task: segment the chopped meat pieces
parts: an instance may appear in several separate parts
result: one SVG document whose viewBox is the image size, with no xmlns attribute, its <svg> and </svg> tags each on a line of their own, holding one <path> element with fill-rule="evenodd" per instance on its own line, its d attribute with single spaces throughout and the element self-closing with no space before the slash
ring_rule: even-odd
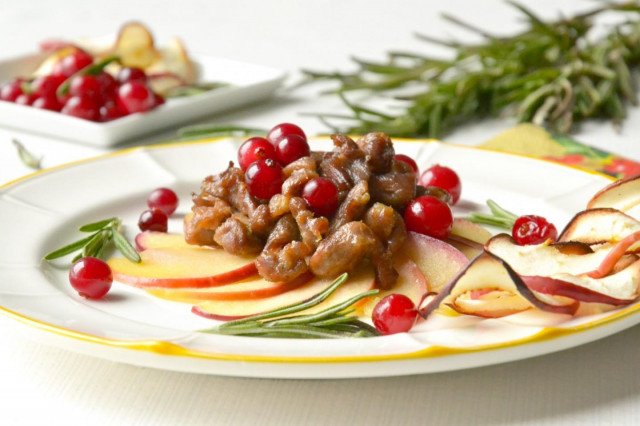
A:
<svg viewBox="0 0 640 426">
<path fill-rule="evenodd" d="M 414 172 L 410 165 L 402 161 L 394 161 L 391 170 L 387 173 L 379 175 L 373 175 L 369 182 L 369 190 L 373 200 L 398 208 L 406 206 L 409 202 L 415 198 L 416 190 L 416 177 Z"/>
<path fill-rule="evenodd" d="M 193 201 L 197 204 L 193 207 L 191 216 L 184 224 L 185 241 L 189 244 L 207 246 L 217 246 L 214 240 L 215 230 L 232 215 L 232 210 L 230 205 L 224 200 L 214 197 L 209 197 L 205 203 L 203 198 L 199 197 Z"/>
<path fill-rule="evenodd" d="M 331 226 L 331 230 L 336 230 L 345 224 L 352 221 L 360 219 L 364 213 L 370 200 L 370 196 L 368 190 L 368 185 L 365 181 L 361 181 L 351 188 L 343 202 L 339 206 L 337 211 L 334 216 Z"/>
<path fill-rule="evenodd" d="M 391 139 L 385 133 L 368 133 L 358 140 L 357 144 L 364 153 L 372 172 L 378 174 L 384 174 L 390 172 L 394 159 L 395 153 Z"/>
<path fill-rule="evenodd" d="M 309 249 L 303 242 L 297 240 L 299 233 L 297 225 L 295 221 L 291 215 L 285 215 L 279 219 L 268 240 L 262 251 L 256 260 L 256 266 L 260 275 L 270 281 L 290 281 L 299 276 L 308 270 L 308 265 L 305 258 L 312 253 Z"/>
<path fill-rule="evenodd" d="M 223 223 L 215 230 L 214 239 L 216 243 L 223 247 L 225 251 L 235 255 L 245 255 L 259 253 L 262 249 L 264 242 L 251 232 L 247 223 L 245 223 L 239 215 L 233 215 Z"/>
</svg>

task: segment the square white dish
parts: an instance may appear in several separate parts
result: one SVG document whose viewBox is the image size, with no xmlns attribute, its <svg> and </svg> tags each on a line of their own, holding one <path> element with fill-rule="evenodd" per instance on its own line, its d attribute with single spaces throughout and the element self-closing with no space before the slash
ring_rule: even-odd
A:
<svg viewBox="0 0 640 426">
<path fill-rule="evenodd" d="M 285 77 L 284 71 L 263 66 L 207 56 L 196 55 L 192 58 L 200 76 L 199 82 L 224 82 L 230 85 L 190 97 L 168 99 L 166 103 L 149 112 L 130 115 L 107 123 L 97 123 L 53 112 L 7 102 L 0 101 L 0 126 L 51 136 L 70 141 L 101 147 L 110 147 L 146 134 L 189 122 L 201 117 L 208 116 L 253 102 L 259 102 L 271 96 L 282 83 Z M 26 56 L 0 61 L 0 85 L 17 77 L 30 75 L 48 54 L 33 54 Z"/>
</svg>

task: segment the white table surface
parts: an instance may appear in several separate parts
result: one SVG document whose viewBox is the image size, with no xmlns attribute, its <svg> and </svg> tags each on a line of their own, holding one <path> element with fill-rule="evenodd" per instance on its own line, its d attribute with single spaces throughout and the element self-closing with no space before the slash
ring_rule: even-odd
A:
<svg viewBox="0 0 640 426">
<path fill-rule="evenodd" d="M 114 363 L 44 345 L 25 336 L 26 326 L 0 316 L 0 423 L 8 425 L 52 424 L 183 425 L 411 424 L 624 425 L 640 424 L 640 328 L 636 327 L 596 342 L 562 352 L 521 361 L 464 371 L 393 378 L 321 381 L 240 379 L 171 372 Z M 375 59 L 390 49 L 423 50 L 428 46 L 414 38 L 414 33 L 443 34 L 468 39 L 470 34 L 443 22 L 438 15 L 444 10 L 496 32 L 507 33 L 519 28 L 516 12 L 501 1 L 448 0 L 444 1 L 315 0 L 209 1 L 185 0 L 174 2 L 112 0 L 108 2 L 69 0 L 56 2 L 0 0 L 0 60 L 35 50 L 39 41 L 54 36 L 70 38 L 111 33 L 127 20 L 142 20 L 150 26 L 160 44 L 175 34 L 181 36 L 191 51 L 278 67 L 291 73 L 291 84 L 301 68 L 324 70 L 349 69 L 351 55 Z M 333 98 L 321 97 L 315 87 L 280 95 L 269 102 L 205 120 L 212 123 L 232 123 L 266 128 L 283 121 L 297 122 L 310 134 L 329 132 L 318 120 L 300 113 L 329 111 L 340 105 Z M 9 139 L 16 137 L 30 150 L 42 156 L 44 168 L 108 152 L 104 150 L 0 128 L 0 185 L 31 172 L 19 160 Z M 589 123 L 575 137 L 594 146 L 640 160 L 640 108 L 631 109 L 623 130 L 617 134 L 608 123 Z M 474 145 L 515 124 L 505 119 L 460 128 L 444 140 Z M 527 1 L 522 2 L 546 18 L 556 17 L 558 12 L 586 11 L 596 3 L 587 1 Z M 157 142 L 172 136 L 172 131 L 137 143 Z"/>
</svg>

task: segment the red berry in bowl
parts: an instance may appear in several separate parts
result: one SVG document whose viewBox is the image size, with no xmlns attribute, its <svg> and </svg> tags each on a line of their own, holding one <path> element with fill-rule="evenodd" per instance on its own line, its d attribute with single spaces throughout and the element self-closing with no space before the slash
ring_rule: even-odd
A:
<svg viewBox="0 0 640 426">
<path fill-rule="evenodd" d="M 306 140 L 299 135 L 291 134 L 282 137 L 276 144 L 276 152 L 278 160 L 282 165 L 287 165 L 303 157 L 310 155 L 310 148 Z"/>
<path fill-rule="evenodd" d="M 72 96 L 65 103 L 61 111 L 64 114 L 92 121 L 97 121 L 99 114 L 99 107 L 97 102 L 93 98 L 85 96 Z"/>
<path fill-rule="evenodd" d="M 271 159 L 263 159 L 252 163 L 247 169 L 245 173 L 245 182 L 247 183 L 249 191 L 254 197 L 266 200 L 270 199 L 274 195 L 280 193 L 284 178 L 281 165 Z"/>
<path fill-rule="evenodd" d="M 93 63 L 93 57 L 84 51 L 78 51 L 73 53 L 72 53 L 65 56 L 56 63 L 53 68 L 52 74 L 66 76 L 64 77 L 69 77 L 77 72 Z"/>
<path fill-rule="evenodd" d="M 69 272 L 69 280 L 72 287 L 78 292 L 80 296 L 90 299 L 101 299 L 110 289 L 113 281 L 112 272 L 108 264 L 100 259 L 92 257 L 84 257 L 75 262 L 72 266 Z"/>
<path fill-rule="evenodd" d="M 402 161 L 408 164 L 414 171 L 417 176 L 419 172 L 419 170 L 417 164 L 412 158 L 406 155 L 402 154 L 396 154 L 394 158 L 398 161 Z"/>
<path fill-rule="evenodd" d="M 413 302 L 407 296 L 400 294 L 390 294 L 377 303 L 372 313 L 372 321 L 377 330 L 386 335 L 407 332 L 411 329 L 417 320 L 418 312 Z"/>
<path fill-rule="evenodd" d="M 54 111 L 60 111 L 61 106 L 55 96 L 44 96 L 36 98 L 32 105 L 35 108 L 44 109 Z"/>
<path fill-rule="evenodd" d="M 168 216 L 174 213 L 178 206 L 179 200 L 175 192 L 168 188 L 158 188 L 151 192 L 147 200 L 147 204 L 150 209 L 155 209 L 159 210 L 163 212 Z"/>
<path fill-rule="evenodd" d="M 453 218 L 451 210 L 447 204 L 434 196 L 427 195 L 418 197 L 410 202 L 405 211 L 404 216 L 405 223 L 407 230 L 423 234 L 434 238 L 443 239 L 449 235 L 453 222 Z"/>
<path fill-rule="evenodd" d="M 140 82 L 146 84 L 148 79 L 146 73 L 142 69 L 133 67 L 124 67 L 117 73 L 116 80 L 121 84 L 134 81 Z"/>
<path fill-rule="evenodd" d="M 11 102 L 15 102 L 18 96 L 22 95 L 23 93 L 22 87 L 23 81 L 22 79 L 17 79 L 11 82 L 4 84 L 0 90 L 0 100 Z"/>
<path fill-rule="evenodd" d="M 34 94 L 35 94 L 39 97 L 52 97 L 56 96 L 56 91 L 60 85 L 64 82 L 66 78 L 61 75 L 47 75 L 36 78 L 31 84 L 31 88 Z"/>
<path fill-rule="evenodd" d="M 290 135 L 296 135 L 302 137 L 306 142 L 307 138 L 303 130 L 298 126 L 294 124 L 288 123 L 282 123 L 275 126 L 268 132 L 266 139 L 275 145 L 284 137 Z"/>
<path fill-rule="evenodd" d="M 304 186 L 302 192 L 302 197 L 311 210 L 317 215 L 329 217 L 334 213 L 338 206 L 338 190 L 334 183 L 328 179 L 320 177 L 309 180 Z"/>
<path fill-rule="evenodd" d="M 276 158 L 276 150 L 272 144 L 264 138 L 258 137 L 254 137 L 246 140 L 238 149 L 238 162 L 241 169 L 246 171 L 250 164 L 256 161 L 269 158 L 275 160 Z"/>
<path fill-rule="evenodd" d="M 36 94 L 30 93 L 24 93 L 20 95 L 15 99 L 15 103 L 18 104 L 27 106 L 31 106 L 33 103 L 37 98 Z"/>
<path fill-rule="evenodd" d="M 557 238 L 557 230 L 554 225 L 550 223 L 543 217 L 534 215 L 526 215 L 520 217 L 516 220 L 512 229 L 512 236 L 519 245 L 524 245 L 541 244 L 548 240 L 554 242 Z"/>
<path fill-rule="evenodd" d="M 87 97 L 92 98 L 98 103 L 101 97 L 102 88 L 98 80 L 94 76 L 90 75 L 80 75 L 72 78 L 70 83 L 69 90 L 69 94 L 72 96 L 83 96 Z"/>
<path fill-rule="evenodd" d="M 454 204 L 459 200 L 461 193 L 461 182 L 455 171 L 447 167 L 438 165 L 434 165 L 422 173 L 418 181 L 418 185 L 427 187 L 428 186 L 433 186 L 441 188 L 445 190 L 451 194 Z"/>
<path fill-rule="evenodd" d="M 155 106 L 156 102 L 155 96 L 151 89 L 146 84 L 136 81 L 132 81 L 123 84 L 119 87 L 117 95 L 117 100 L 120 107 L 125 111 L 130 114 L 141 112 L 146 112 L 150 110 Z"/>
<path fill-rule="evenodd" d="M 142 231 L 146 231 L 167 232 L 168 228 L 168 216 L 163 211 L 156 209 L 152 209 L 143 211 L 140 216 L 138 222 L 139 229 Z"/>
<path fill-rule="evenodd" d="M 125 111 L 123 111 L 115 100 L 107 100 L 99 109 L 99 121 L 104 122 L 108 122 L 127 115 Z"/>
<path fill-rule="evenodd" d="M 100 94 L 102 99 L 115 99 L 119 85 L 118 83 L 110 73 L 104 72 L 100 72 L 94 77 L 98 82 L 100 86 Z"/>
</svg>

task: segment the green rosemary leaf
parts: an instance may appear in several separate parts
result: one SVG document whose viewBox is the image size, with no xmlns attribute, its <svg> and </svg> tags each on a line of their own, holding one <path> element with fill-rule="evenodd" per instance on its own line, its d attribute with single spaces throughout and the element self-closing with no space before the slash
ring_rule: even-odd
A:
<svg viewBox="0 0 640 426">
<path fill-rule="evenodd" d="M 231 137 L 236 136 L 246 136 L 260 134 L 266 134 L 268 130 L 263 129 L 246 127 L 234 125 L 196 125 L 184 127 L 178 130 L 178 136 L 181 138 L 190 138 L 197 137 L 201 138 L 212 137 L 223 137 L 227 136 Z"/>
<path fill-rule="evenodd" d="M 82 226 L 78 228 L 79 231 L 84 232 L 95 232 L 104 228 L 118 221 L 118 217 L 113 217 L 108 219 L 107 219 L 88 224 Z"/>
<path fill-rule="evenodd" d="M 210 91 L 229 86 L 229 83 L 217 82 L 211 82 L 209 83 L 200 83 L 188 85 L 177 87 L 171 90 L 167 93 L 165 97 L 167 98 L 190 97 L 188 96 L 198 95 Z"/>
<path fill-rule="evenodd" d="M 38 170 L 42 168 L 41 165 L 42 157 L 37 158 L 30 152 L 16 139 L 12 139 L 12 142 L 16 148 L 20 159 L 25 165 L 33 169 Z"/>
<path fill-rule="evenodd" d="M 88 66 L 78 71 L 66 79 L 58 88 L 56 92 L 57 96 L 63 96 L 68 94 L 71 82 L 74 77 L 81 75 L 96 75 L 103 71 L 106 66 L 113 62 L 119 61 L 119 58 L 116 56 L 112 56 L 104 59 L 94 64 Z"/>
<path fill-rule="evenodd" d="M 95 238 L 98 233 L 97 233 L 62 247 L 58 249 L 51 252 L 44 256 L 44 260 L 53 260 L 65 256 L 83 248 L 87 244 Z"/>
<path fill-rule="evenodd" d="M 102 249 L 107 242 L 109 241 L 110 237 L 108 231 L 101 231 L 96 233 L 92 239 L 84 246 L 82 253 L 83 257 L 99 257 L 98 253 L 102 252 Z"/>
<path fill-rule="evenodd" d="M 114 244 L 118 251 L 131 261 L 136 263 L 140 263 L 141 261 L 140 255 L 137 251 L 125 237 L 121 233 L 116 227 L 112 227 L 112 235 Z"/>
</svg>

